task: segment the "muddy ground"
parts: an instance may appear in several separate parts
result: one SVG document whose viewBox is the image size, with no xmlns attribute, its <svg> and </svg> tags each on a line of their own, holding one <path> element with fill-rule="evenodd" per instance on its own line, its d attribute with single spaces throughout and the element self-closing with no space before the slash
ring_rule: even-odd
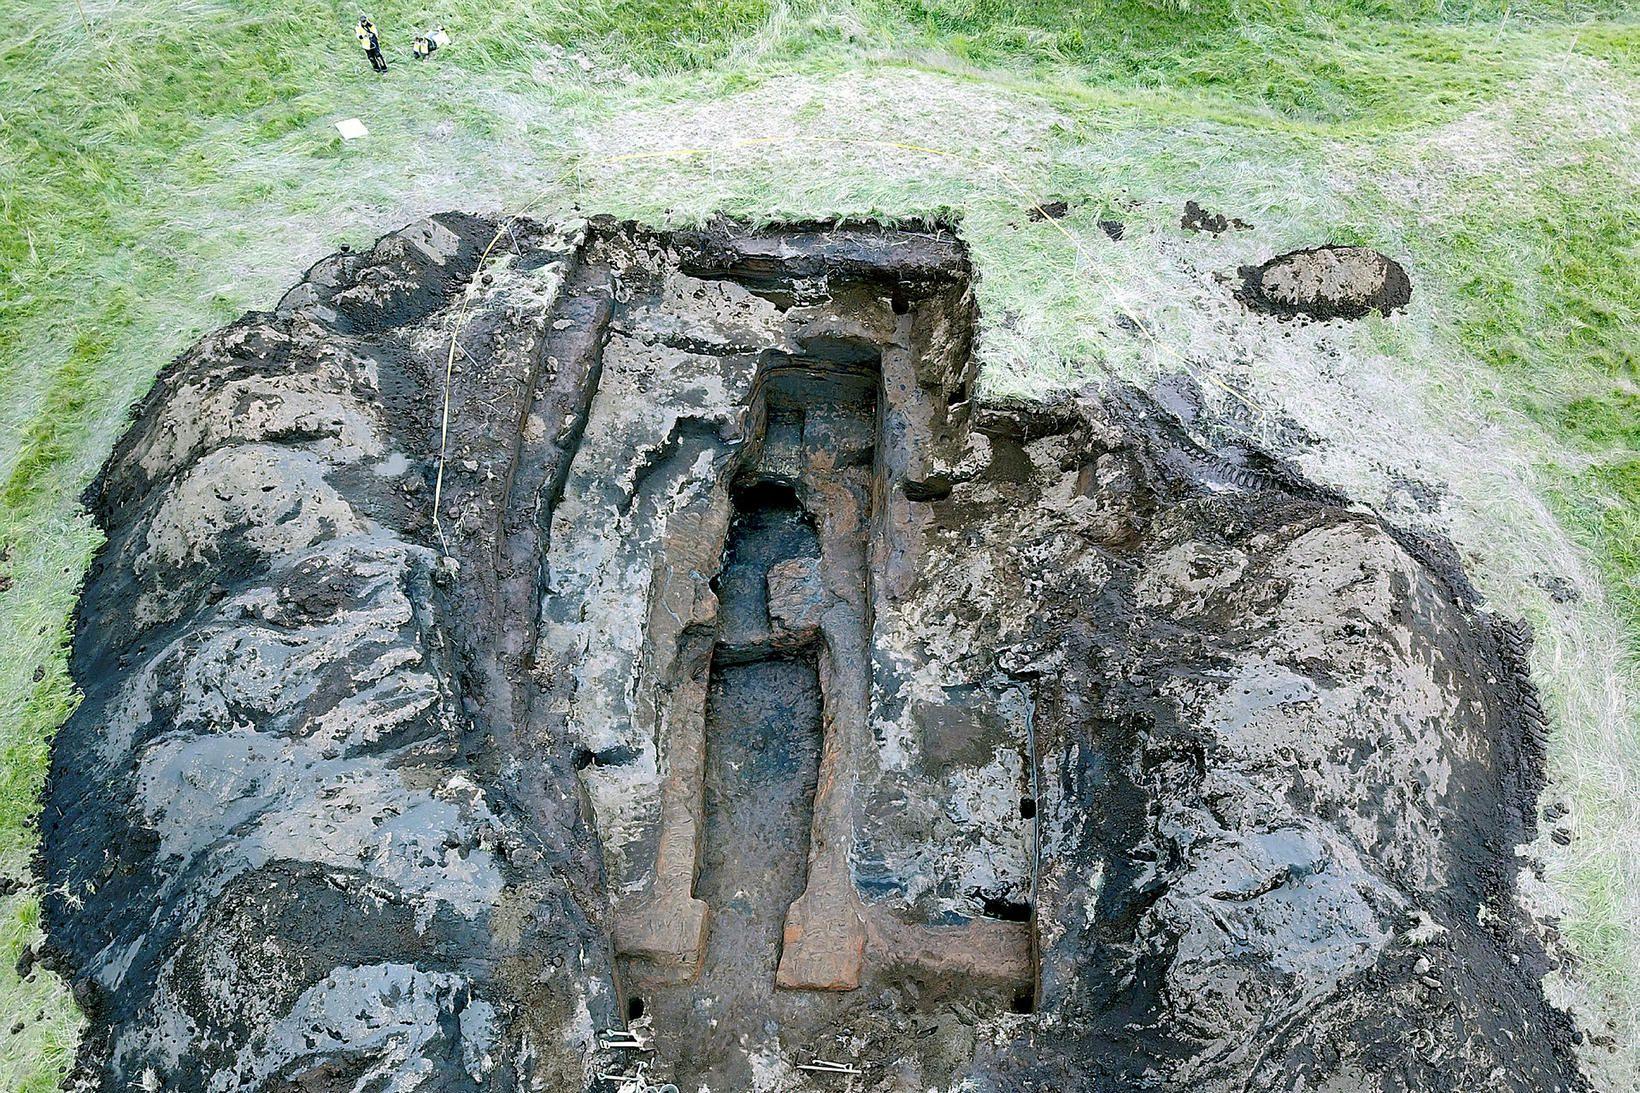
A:
<svg viewBox="0 0 1640 1093">
<path fill-rule="evenodd" d="M 57 736 L 42 826 L 48 953 L 88 1013 L 77 1086 L 211 1091 L 615 1089 L 638 1065 L 685 1090 L 1578 1089 L 1571 1023 L 1538 988 L 1550 959 L 1515 899 L 1516 846 L 1530 839 L 1543 775 L 1543 719 L 1524 667 L 1525 628 L 1484 612 L 1447 549 L 1396 530 L 1261 453 L 1204 445 L 1215 429 L 1188 387 L 1089 389 L 1050 406 L 988 407 L 975 398 L 973 271 L 949 230 L 826 225 L 663 233 L 605 220 L 507 223 L 447 213 L 320 263 L 279 304 L 208 337 L 163 373 L 87 499 L 108 540 L 86 580 L 71 663 L 86 700 Z"/>
</svg>

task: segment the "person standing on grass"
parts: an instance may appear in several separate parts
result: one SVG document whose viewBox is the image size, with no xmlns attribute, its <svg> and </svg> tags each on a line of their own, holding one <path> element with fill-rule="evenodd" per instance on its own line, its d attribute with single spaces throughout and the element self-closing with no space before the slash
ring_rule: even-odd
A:
<svg viewBox="0 0 1640 1093">
<path fill-rule="evenodd" d="M 380 48 L 379 38 L 375 24 L 367 15 L 361 14 L 355 30 L 356 37 L 375 71 L 381 73 L 386 71 L 387 63 Z"/>
</svg>

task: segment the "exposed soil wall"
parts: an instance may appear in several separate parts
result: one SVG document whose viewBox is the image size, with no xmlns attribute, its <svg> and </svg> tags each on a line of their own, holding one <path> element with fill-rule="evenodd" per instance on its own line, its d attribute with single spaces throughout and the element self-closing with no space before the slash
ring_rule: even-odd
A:
<svg viewBox="0 0 1640 1093">
<path fill-rule="evenodd" d="M 1542 776 L 1542 718 L 1523 668 L 1525 632 L 1488 616 L 1440 547 L 1409 538 L 1257 453 L 1207 451 L 1165 398 L 1093 389 L 1049 407 L 980 407 L 973 397 L 975 313 L 966 251 L 948 230 L 831 225 L 661 233 L 612 222 L 513 223 L 481 269 L 496 223 L 451 213 L 318 263 L 281 303 L 206 338 L 163 374 L 87 499 L 108 538 L 83 591 L 71 664 L 86 700 L 57 737 L 43 823 L 48 941 L 90 1018 L 77 1080 L 94 1089 L 261 1090 L 606 1089 L 641 1058 L 686 1090 L 833 1088 L 816 1060 L 857 1068 L 854 1089 L 1575 1089 L 1570 1027 L 1538 990 L 1547 959 L 1514 899 L 1515 846 L 1529 838 Z M 432 516 L 449 366 L 449 429 L 437 527 Z M 624 1027 L 649 1050 L 613 1047 L 603 1032 Z"/>
</svg>

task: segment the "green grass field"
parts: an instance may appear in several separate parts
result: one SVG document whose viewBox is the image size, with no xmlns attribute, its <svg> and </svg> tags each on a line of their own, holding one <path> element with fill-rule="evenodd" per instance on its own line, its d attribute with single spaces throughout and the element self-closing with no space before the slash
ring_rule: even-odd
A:
<svg viewBox="0 0 1640 1093">
<path fill-rule="evenodd" d="M 157 370 L 204 332 L 275 298 L 313 260 L 439 209 L 605 211 L 676 224 L 723 212 L 748 218 L 937 215 L 959 219 L 980 268 L 986 393 L 1022 397 L 1097 379 L 1190 372 L 1256 436 L 1309 435 L 1305 469 L 1396 518 L 1452 537 L 1494 610 L 1530 618 L 1540 635 L 1533 662 L 1554 717 L 1551 797 L 1567 800 L 1578 825 L 1569 847 L 1540 840 L 1546 880 L 1528 887 L 1534 903 L 1557 917 L 1574 957 L 1553 994 L 1587 1013 L 1597 1081 L 1632 1081 L 1640 977 L 1640 277 L 1640 22 L 1627 4 L 1416 0 L 1090 0 L 540 0 L 515 13 L 473 0 L 373 5 L 393 67 L 375 76 L 351 38 L 356 6 L 306 0 L 14 0 L 0 11 L 0 542 L 0 872 L 19 887 L 0 901 L 0 1089 L 54 1090 L 73 1056 L 77 1020 L 62 984 L 43 969 L 19 979 L 15 961 L 38 938 L 33 826 L 51 733 L 76 703 L 64 659 L 74 595 L 97 540 L 77 501 Z M 1407 314 L 1322 330 L 1246 321 L 1210 275 L 1275 251 L 1326 241 L 1371 244 L 1405 261 L 1416 282 Z M 1212 239 L 1179 231 L 1179 206 L 1189 197 L 1254 222 L 1255 230 Z M 409 38 L 427 18 L 447 24 L 455 43 L 425 65 L 409 60 Z M 1054 197 L 1074 207 L 1059 225 L 1029 221 L 1029 203 Z M 368 139 L 344 146 L 331 123 L 356 115 L 372 130 Z M 1405 502 L 1409 477 L 1440 495 L 1433 510 Z M 1102 217 L 1128 225 L 1121 244 L 1099 231 Z"/>
</svg>

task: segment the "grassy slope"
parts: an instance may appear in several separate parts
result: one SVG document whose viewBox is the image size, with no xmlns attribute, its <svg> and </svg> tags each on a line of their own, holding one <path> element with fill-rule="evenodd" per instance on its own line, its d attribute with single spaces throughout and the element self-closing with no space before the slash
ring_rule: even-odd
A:
<svg viewBox="0 0 1640 1093">
<path fill-rule="evenodd" d="M 1302 243 L 1319 231 L 1411 255 L 1421 291 L 1438 302 L 1438 325 L 1364 327 L 1359 347 L 1415 371 L 1432 358 L 1456 379 L 1429 398 L 1484 430 L 1503 420 L 1524 445 L 1525 474 L 1606 579 L 1583 620 L 1622 619 L 1604 668 L 1631 669 L 1640 641 L 1640 411 L 1634 359 L 1640 298 L 1635 155 L 1543 87 L 1561 70 L 1596 94 L 1632 95 L 1640 72 L 1640 32 L 1611 5 L 1365 2 L 1052 4 L 946 0 L 534 3 L 526 16 L 468 0 L 440 6 L 457 44 L 435 63 L 371 76 L 350 41 L 351 8 L 315 0 L 88 0 L 86 24 L 70 6 L 23 0 L 0 12 L 0 372 L 9 394 L 0 417 L 0 707 L 0 875 L 24 878 L 49 734 L 74 703 L 62 656 L 75 588 L 96 541 L 74 503 L 157 368 L 200 333 L 256 305 L 342 238 L 359 244 L 421 210 L 515 206 L 561 175 L 552 202 L 683 217 L 722 207 L 749 214 L 960 212 L 985 272 L 993 391 L 1036 390 L 1123 362 L 1103 336 L 1113 306 L 1152 315 L 1162 332 L 1153 365 L 1211 357 L 1217 344 L 1134 289 L 1063 278 L 1067 252 L 1048 229 L 1018 228 L 1016 185 L 1048 189 L 1083 202 L 1067 231 L 1095 241 L 1101 211 L 1161 233 L 1176 195 L 1217 196 Z M 759 150 L 730 146 L 714 157 L 621 163 L 650 117 L 703 119 L 700 142 L 714 143 L 714 101 L 756 96 L 780 73 L 820 91 L 777 116 L 800 131 L 868 132 L 955 148 L 964 159 L 911 158 L 885 173 L 867 148 L 819 144 L 767 171 Z M 1566 725 L 1557 734 L 1557 776 L 1592 825 L 1623 825 L 1626 780 L 1640 776 L 1632 716 L 1601 697 L 1586 666 L 1549 674 Z M 14 977 L 13 958 L 35 935 L 33 894 L 8 897 L 0 923 L 0 1087 L 49 1090 L 72 1050 L 73 1014 L 52 976 Z M 1618 993 L 1634 983 L 1633 861 L 1592 845 L 1561 873 L 1571 935 L 1593 980 Z M 929 71 L 975 101 L 1025 103 L 1052 123 L 996 117 L 958 130 L 911 101 L 863 102 L 839 130 L 832 106 L 874 57 L 908 80 Z M 400 55 L 420 6 L 393 2 L 373 9 Z M 357 112 L 374 130 L 365 148 L 340 146 L 329 122 Z M 587 77 L 563 46 L 628 72 L 620 82 Z M 1575 731 L 1591 710 L 1616 721 L 1604 736 Z M 1454 172 L 1453 157 L 1467 163 L 1502 137 L 1508 151 Z M 973 163 L 1011 165 L 1003 182 Z M 658 125 L 654 147 L 680 140 Z"/>
</svg>

